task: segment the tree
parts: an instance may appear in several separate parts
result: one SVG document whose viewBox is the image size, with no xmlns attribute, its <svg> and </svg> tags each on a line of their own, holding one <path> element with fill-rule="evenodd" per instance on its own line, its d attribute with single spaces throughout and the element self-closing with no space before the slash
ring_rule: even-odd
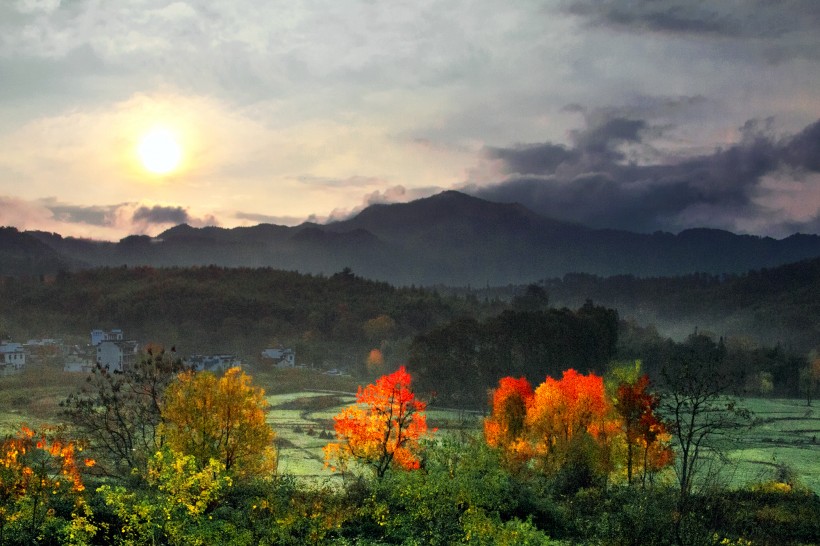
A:
<svg viewBox="0 0 820 546">
<path fill-rule="evenodd" d="M 811 406 L 812 401 L 820 385 L 820 357 L 813 351 L 809 358 L 809 363 L 804 367 L 800 369 L 799 376 L 799 381 L 802 393 L 806 396 L 807 406 Z"/>
<path fill-rule="evenodd" d="M 221 462 L 211 459 L 205 467 L 200 467 L 194 456 L 171 452 L 165 449 L 156 453 L 149 462 L 147 484 L 151 489 L 130 490 L 122 486 L 103 485 L 97 491 L 99 496 L 116 516 L 121 527 L 115 532 L 124 544 L 206 545 L 211 544 L 246 544 L 250 542 L 233 541 L 233 526 L 225 524 L 222 518 L 212 516 L 213 512 L 222 505 L 226 494 L 233 482 Z"/>
<path fill-rule="evenodd" d="M 523 377 L 517 379 L 510 377 L 500 378 L 498 387 L 492 391 L 492 414 L 484 420 L 484 433 L 488 445 L 500 449 L 509 462 L 526 459 L 530 455 L 529 445 L 527 441 L 525 428 L 527 413 L 534 395 L 533 390 L 528 380 Z"/>
<path fill-rule="evenodd" d="M 132 469 L 137 469 L 141 476 L 145 475 L 149 458 L 162 446 L 162 438 L 158 430 L 162 420 L 161 407 L 166 386 L 186 367 L 173 351 L 168 353 L 161 347 L 149 345 L 133 366 L 121 371 L 109 371 L 98 364 L 88 379 L 88 385 L 62 402 L 63 412 L 69 419 L 90 442 L 90 448 L 100 463 L 103 472 L 123 477 L 131 475 Z"/>
<path fill-rule="evenodd" d="M 492 414 L 484 421 L 485 439 L 490 446 L 500 449 L 507 464 L 519 465 L 531 461 L 540 471 L 553 476 L 563 473 L 570 488 L 580 485 L 589 485 L 591 480 L 607 475 L 612 469 L 612 442 L 621 429 L 605 390 L 602 377 L 593 374 L 583 375 L 569 368 L 558 381 L 549 377 L 533 391 L 526 379 L 502 378 L 492 395 Z"/>
<path fill-rule="evenodd" d="M 642 485 L 645 485 L 647 475 L 671 463 L 673 452 L 664 440 L 668 437 L 665 424 L 656 414 L 660 401 L 660 396 L 647 391 L 650 381 L 646 374 L 631 382 L 622 382 L 618 385 L 615 409 L 621 418 L 621 424 L 625 437 L 627 449 L 627 480 L 631 485 L 633 476 L 633 465 L 636 449 L 640 449 L 642 457 Z"/>
<path fill-rule="evenodd" d="M 544 310 L 549 307 L 549 297 L 546 291 L 543 287 L 537 284 L 529 284 L 524 293 L 514 296 L 511 303 L 513 309 L 526 312 L 534 312 Z"/>
<path fill-rule="evenodd" d="M 549 377 L 536 389 L 526 420 L 534 455 L 543 469 L 554 473 L 570 460 L 582 455 L 579 451 L 589 447 L 596 451 L 591 458 L 583 453 L 584 459 L 596 465 L 599 473 L 607 474 L 611 469 L 610 442 L 620 427 L 612 414 L 612 406 L 606 394 L 602 377 L 592 373 L 584 375 L 570 369 L 564 372 L 560 381 Z"/>
<path fill-rule="evenodd" d="M 733 381 L 717 372 L 714 363 L 707 360 L 696 359 L 675 363 L 662 371 L 667 392 L 662 405 L 662 410 L 670 421 L 671 430 L 677 449 L 678 462 L 676 466 L 681 503 L 685 503 L 693 488 L 695 479 L 704 462 L 704 456 L 708 453 L 720 453 L 720 448 L 714 441 L 743 426 L 750 419 L 750 414 L 727 395 Z"/>
<path fill-rule="evenodd" d="M 336 435 L 339 442 L 331 443 L 324 447 L 326 464 L 336 463 L 331 468 L 344 468 L 348 460 L 352 458 L 371 468 L 379 479 L 383 478 L 387 471 L 392 468 L 415 469 L 419 467 L 419 440 L 428 433 L 425 413 L 426 403 L 416 399 L 411 387 L 411 377 L 402 365 L 397 371 L 379 378 L 376 382 L 358 390 L 355 404 L 348 407 L 334 417 Z"/>
<path fill-rule="evenodd" d="M 375 348 L 370 351 L 366 360 L 366 368 L 369 373 L 375 375 L 384 368 L 384 357 L 382 352 L 379 348 Z"/>
<path fill-rule="evenodd" d="M 60 430 L 45 426 L 39 433 L 23 425 L 19 433 L 0 442 L 0 544 L 6 544 L 11 528 L 21 543 L 35 543 L 43 532 L 44 525 L 51 520 L 56 520 L 57 527 L 72 526 L 77 533 L 92 534 L 96 529 L 84 519 L 90 513 L 80 493 L 85 490 L 80 473 L 81 468 L 93 466 L 94 460 L 86 458 L 80 463 L 78 454 L 83 450 L 76 442 L 66 439 Z"/>
<path fill-rule="evenodd" d="M 199 469 L 207 467 L 212 459 L 221 463 L 229 473 L 241 476 L 258 475 L 273 472 L 276 467 L 276 456 L 273 444 L 274 432 L 267 423 L 265 412 L 267 405 L 263 389 L 251 385 L 251 378 L 237 366 L 226 371 L 221 378 L 209 372 L 183 372 L 167 388 L 162 409 L 163 424 L 162 429 L 169 448 L 173 451 L 194 457 Z"/>
<path fill-rule="evenodd" d="M 382 314 L 365 322 L 362 328 L 367 339 L 373 342 L 379 342 L 387 339 L 393 333 L 396 328 L 396 323 L 394 319 L 388 315 Z"/>
</svg>

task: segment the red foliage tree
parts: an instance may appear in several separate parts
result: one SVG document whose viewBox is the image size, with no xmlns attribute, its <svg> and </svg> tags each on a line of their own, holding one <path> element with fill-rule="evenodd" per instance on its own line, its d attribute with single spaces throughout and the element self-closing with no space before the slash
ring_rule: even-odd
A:
<svg viewBox="0 0 820 546">
<path fill-rule="evenodd" d="M 647 375 L 643 375 L 633 383 L 623 382 L 618 386 L 615 408 L 621 419 L 621 425 L 624 433 L 627 447 L 627 482 L 632 483 L 635 454 L 635 449 L 640 449 L 642 454 L 642 483 L 645 485 L 647 475 L 664 467 L 672 462 L 673 453 L 668 444 L 669 435 L 663 422 L 655 413 L 660 403 L 660 398 L 655 394 L 647 391 L 650 382 Z"/>
<path fill-rule="evenodd" d="M 420 462 L 418 455 L 419 447 L 418 441 L 427 433 L 425 410 L 426 404 L 416 398 L 410 387 L 411 377 L 402 365 L 396 372 L 381 377 L 376 382 L 358 390 L 355 404 L 348 407 L 334 417 L 336 434 L 339 442 L 329 444 L 324 448 L 326 463 L 333 468 L 344 468 L 351 458 L 372 468 L 378 478 L 382 478 L 390 468 L 417 469 Z"/>
</svg>

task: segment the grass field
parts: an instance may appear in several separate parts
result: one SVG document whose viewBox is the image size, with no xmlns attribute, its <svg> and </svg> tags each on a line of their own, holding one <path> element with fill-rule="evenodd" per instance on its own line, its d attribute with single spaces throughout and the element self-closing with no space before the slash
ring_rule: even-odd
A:
<svg viewBox="0 0 820 546">
<path fill-rule="evenodd" d="M 253 374 L 255 383 L 264 387 L 271 407 L 268 419 L 276 432 L 280 455 L 279 472 L 317 479 L 332 477 L 332 473 L 324 467 L 322 447 L 332 440 L 334 416 L 344 407 L 354 402 L 355 381 L 351 377 L 328 376 L 309 370 L 274 370 Z M 779 473 L 790 473 L 802 484 L 820 494 L 820 401 L 813 407 L 807 407 L 804 399 L 746 399 L 741 403 L 754 413 L 755 425 L 726 447 L 729 464 L 721 465 L 721 477 L 726 484 L 737 487 L 773 479 Z M 21 373 L 0 377 L 0 435 L 11 433 L 22 423 L 36 426 L 43 423 L 56 424 L 60 422 L 59 402 L 86 383 L 83 374 L 64 373 L 44 363 L 30 365 Z M 474 413 L 435 409 L 428 412 L 428 423 L 442 434 L 459 430 L 480 430 L 481 416 Z"/>
<path fill-rule="evenodd" d="M 754 426 L 742 436 L 729 452 L 730 459 L 736 466 L 733 470 L 732 485 L 741 485 L 769 480 L 779 471 L 792 472 L 799 482 L 820 494 L 820 407 L 807 407 L 805 400 L 785 399 L 746 399 L 742 404 L 754 413 Z"/>
<path fill-rule="evenodd" d="M 719 463 L 716 479 L 732 487 L 739 487 L 774 479 L 779 473 L 788 472 L 801 484 L 820 494 L 820 408 L 807 408 L 805 401 L 789 399 L 747 399 L 742 403 L 754 413 L 754 425 L 726 449 L 728 461 Z M 268 396 L 271 407 L 269 421 L 276 430 L 280 445 L 280 471 L 302 476 L 318 478 L 333 475 L 323 464 L 322 447 L 330 441 L 327 437 L 333 430 L 332 417 L 346 405 L 353 403 L 353 395 L 330 394 L 323 392 L 304 391 L 296 393 Z M 480 416 L 472 413 L 440 410 L 433 410 L 428 413 L 428 423 L 442 434 L 465 428 L 480 431 Z M 323 431 L 325 438 L 318 437 Z"/>
</svg>

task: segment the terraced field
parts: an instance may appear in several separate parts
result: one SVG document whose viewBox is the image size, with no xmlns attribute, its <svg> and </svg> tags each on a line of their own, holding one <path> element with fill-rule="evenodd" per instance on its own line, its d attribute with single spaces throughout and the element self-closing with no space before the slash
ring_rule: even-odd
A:
<svg viewBox="0 0 820 546">
<path fill-rule="evenodd" d="M 808 407 L 805 400 L 785 399 L 747 399 L 742 404 L 754 413 L 754 424 L 729 451 L 731 461 L 737 464 L 731 485 L 741 485 L 770 479 L 779 472 L 792 473 L 798 482 L 820 493 L 820 406 Z"/>
<path fill-rule="evenodd" d="M 789 474 L 799 483 L 820 493 L 820 408 L 808 408 L 804 401 L 789 399 L 747 399 L 742 403 L 754 413 L 754 425 L 726 447 L 727 461 L 717 463 L 718 480 L 726 485 L 737 487 L 770 480 L 785 472 Z M 353 394 L 303 391 L 298 393 L 268 396 L 271 407 L 269 421 L 276 431 L 280 450 L 280 471 L 299 476 L 318 478 L 332 476 L 331 472 L 324 467 L 322 449 L 333 437 L 333 416 L 355 400 Z M 466 412 L 434 410 L 428 412 L 428 423 L 442 434 L 465 429 L 479 431 L 481 415 Z"/>
<path fill-rule="evenodd" d="M 820 401 L 813 407 L 806 406 L 805 400 L 787 399 L 747 399 L 741 403 L 754 413 L 754 426 L 725 446 L 729 464 L 719 464 L 722 482 L 733 487 L 766 481 L 785 474 L 820 494 Z M 271 408 L 268 419 L 276 432 L 280 453 L 280 472 L 317 479 L 331 478 L 333 474 L 324 467 L 322 447 L 333 439 L 333 417 L 344 407 L 354 402 L 355 381 L 351 378 L 326 376 L 306 370 L 276 370 L 255 375 L 255 383 L 265 386 Z M 0 436 L 11 433 L 22 423 L 37 426 L 43 423 L 55 424 L 60 422 L 59 402 L 84 383 L 86 379 L 79 374 L 68 374 L 43 365 L 30 367 L 21 373 L 0 377 Z M 428 423 L 439 430 L 438 434 L 480 430 L 482 416 L 476 413 L 441 410 L 428 411 Z M 317 390 L 307 390 L 306 385 L 312 386 Z"/>
</svg>

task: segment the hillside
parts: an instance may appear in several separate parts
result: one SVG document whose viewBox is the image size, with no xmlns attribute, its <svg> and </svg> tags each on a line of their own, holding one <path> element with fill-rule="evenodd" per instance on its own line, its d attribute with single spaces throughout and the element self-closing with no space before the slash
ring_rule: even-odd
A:
<svg viewBox="0 0 820 546">
<path fill-rule="evenodd" d="M 0 227 L 0 275 L 17 276 L 53 274 L 61 270 L 82 266 L 81 263 L 70 259 L 39 239 L 33 234 L 21 232 L 14 228 L 8 227 Z"/>
<path fill-rule="evenodd" d="M 779 344 L 805 352 L 817 348 L 820 337 L 820 257 L 777 267 L 750 271 L 740 275 L 719 275 L 697 274 L 675 277 L 638 278 L 634 276 L 615 276 L 606 278 L 575 273 L 543 282 L 553 305 L 574 307 L 589 299 L 606 306 L 616 308 L 622 317 L 635 318 L 640 324 L 654 324 L 665 334 L 681 338 L 697 327 L 725 336 L 743 336 L 772 345 Z"/>
</svg>

